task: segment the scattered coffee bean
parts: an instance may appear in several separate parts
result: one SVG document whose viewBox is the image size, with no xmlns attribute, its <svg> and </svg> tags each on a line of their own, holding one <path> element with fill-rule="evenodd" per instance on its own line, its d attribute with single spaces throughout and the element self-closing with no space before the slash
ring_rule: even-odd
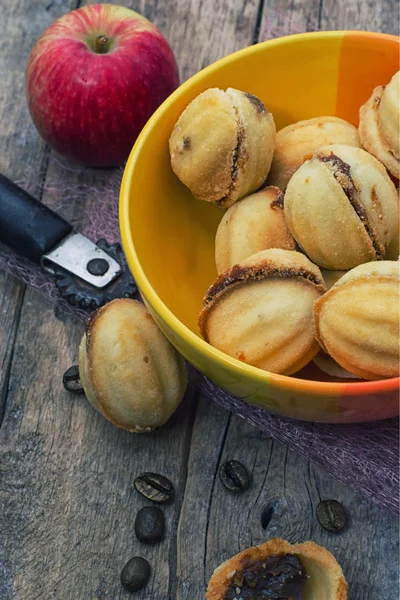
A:
<svg viewBox="0 0 400 600">
<path fill-rule="evenodd" d="M 219 471 L 220 478 L 223 485 L 229 490 L 236 493 L 246 490 L 249 486 L 250 480 L 246 467 L 236 460 L 231 460 L 222 464 Z"/>
<path fill-rule="evenodd" d="M 172 501 L 175 493 L 173 485 L 170 480 L 163 476 L 152 472 L 146 472 L 137 477 L 134 483 L 136 490 L 148 499 L 158 503 L 168 503 Z"/>
<path fill-rule="evenodd" d="M 129 560 L 124 567 L 121 573 L 121 581 L 122 585 L 127 591 L 132 592 L 139 590 L 146 586 L 149 580 L 151 573 L 151 567 L 147 560 L 136 556 Z"/>
<path fill-rule="evenodd" d="M 321 526 L 331 532 L 335 532 L 336 533 L 342 531 L 345 527 L 347 523 L 347 516 L 344 507 L 337 500 L 324 500 L 317 505 L 316 512 L 317 518 Z"/>
<path fill-rule="evenodd" d="M 165 527 L 165 521 L 163 512 L 159 507 L 152 506 L 140 508 L 135 520 L 135 534 L 140 541 L 145 543 L 152 544 L 159 542 L 163 538 Z"/>
<path fill-rule="evenodd" d="M 64 373 L 63 378 L 63 385 L 66 390 L 71 393 L 76 394 L 83 394 L 84 390 L 80 380 L 79 369 L 78 365 L 73 365 Z"/>
</svg>

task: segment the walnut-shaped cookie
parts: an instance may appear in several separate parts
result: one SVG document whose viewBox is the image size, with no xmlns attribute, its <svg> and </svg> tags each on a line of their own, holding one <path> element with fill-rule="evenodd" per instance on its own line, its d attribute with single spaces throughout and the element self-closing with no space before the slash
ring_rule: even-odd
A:
<svg viewBox="0 0 400 600">
<path fill-rule="evenodd" d="M 267 181 L 269 185 L 274 185 L 284 190 L 295 171 L 307 160 L 311 158 L 320 147 L 335 144 L 344 144 L 356 147 L 361 147 L 358 131 L 356 127 L 344 120 L 333 116 L 321 116 L 297 122 L 287 126 L 277 132 L 275 150 L 271 167 Z"/>
<path fill-rule="evenodd" d="M 196 198 L 214 203 L 223 208 L 231 206 L 238 199 L 257 190 L 265 180 L 269 171 L 275 146 L 276 129 L 273 117 L 258 97 L 229 87 L 226 91 L 216 88 L 210 88 L 199 95 L 187 106 L 175 125 L 169 140 L 169 146 L 172 169 L 178 177 L 191 191 Z"/>
<path fill-rule="evenodd" d="M 346 270 L 366 262 L 383 259 L 390 243 L 398 231 L 399 211 L 399 203 L 395 187 L 383 165 L 365 150 L 345 145 L 333 145 L 322 148 L 299 168 L 290 180 L 285 193 L 284 210 L 286 221 L 293 236 L 312 261 L 322 267 L 333 270 Z"/>
<path fill-rule="evenodd" d="M 400 326 L 400 263 L 396 261 L 381 261 L 363 264 L 351 270 L 340 279 L 314 305 L 316 336 L 322 348 L 342 367 L 360 378 L 372 380 L 399 376 Z"/>
<path fill-rule="evenodd" d="M 320 270 L 301 253 L 280 249 L 269 249 L 257 253 L 222 273 L 206 293 L 203 303 L 203 308 L 199 316 L 199 327 L 204 339 L 216 348 L 237 359 L 267 371 L 289 375 L 306 365 L 316 354 L 319 348 L 314 336 L 313 311 L 313 304 L 326 290 Z"/>
<path fill-rule="evenodd" d="M 370 98 L 359 110 L 359 132 L 361 142 L 364 148 L 382 162 L 391 174 L 400 180 L 400 71 L 398 71 L 387 85 L 379 86 L 374 89 Z"/>
<path fill-rule="evenodd" d="M 163 334 L 143 304 L 132 299 L 117 299 L 100 308 L 89 318 L 79 351 L 79 368 L 81 381 L 87 398 L 94 408 L 115 425 L 136 433 L 147 432 L 164 424 L 174 412 L 182 399 L 187 385 L 187 370 L 183 359 Z"/>
<path fill-rule="evenodd" d="M 257 600 L 274 598 L 278 600 L 346 600 L 348 586 L 340 566 L 334 557 L 327 549 L 310 541 L 293 545 L 282 539 L 274 538 L 260 545 L 249 548 L 235 555 L 217 568 L 210 579 L 205 600 Z"/>
<path fill-rule="evenodd" d="M 259 251 L 270 248 L 281 248 L 289 250 L 296 250 L 296 244 L 286 224 L 283 211 L 283 193 L 277 187 L 271 186 L 250 195 L 238 201 L 225 212 L 218 227 L 215 240 L 215 258 L 218 275 L 222 272 Z"/>
</svg>

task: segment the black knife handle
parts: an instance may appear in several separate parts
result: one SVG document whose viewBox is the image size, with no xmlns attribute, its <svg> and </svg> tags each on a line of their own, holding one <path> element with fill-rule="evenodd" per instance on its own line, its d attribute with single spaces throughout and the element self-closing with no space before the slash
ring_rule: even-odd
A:
<svg viewBox="0 0 400 600">
<path fill-rule="evenodd" d="M 17 185 L 4 176 L 0 174 L 0 241 L 10 247 L 20 254 L 39 265 L 42 255 L 49 251 L 72 230 L 72 226 L 65 220 L 33 197 Z"/>
</svg>

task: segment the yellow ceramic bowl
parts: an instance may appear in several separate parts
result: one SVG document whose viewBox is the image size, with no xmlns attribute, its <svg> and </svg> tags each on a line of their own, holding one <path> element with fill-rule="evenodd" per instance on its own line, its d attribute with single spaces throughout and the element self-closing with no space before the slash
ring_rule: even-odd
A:
<svg viewBox="0 0 400 600">
<path fill-rule="evenodd" d="M 224 89 L 231 86 L 259 96 L 273 114 L 278 128 L 299 120 L 324 115 L 336 115 L 358 125 L 358 107 L 365 102 L 375 86 L 387 82 L 399 68 L 399 39 L 393 36 L 362 32 L 323 32 L 289 36 L 252 46 L 228 56 L 200 72 L 177 89 L 162 105 L 145 126 L 132 151 L 125 169 L 120 196 L 120 223 L 123 245 L 129 266 L 149 310 L 164 333 L 186 359 L 218 385 L 248 402 L 290 417 L 313 421 L 338 422 L 369 421 L 398 415 L 399 379 L 369 382 L 354 382 L 324 378 L 316 368 L 309 366 L 296 376 L 291 377 L 273 374 L 245 364 L 224 354 L 208 344 L 198 335 L 197 319 L 205 292 L 216 276 L 214 260 L 214 236 L 223 212 L 211 204 L 194 199 L 188 189 L 180 183 L 170 167 L 168 140 L 173 127 L 182 111 L 192 99 L 207 88 L 214 86 Z"/>
</svg>

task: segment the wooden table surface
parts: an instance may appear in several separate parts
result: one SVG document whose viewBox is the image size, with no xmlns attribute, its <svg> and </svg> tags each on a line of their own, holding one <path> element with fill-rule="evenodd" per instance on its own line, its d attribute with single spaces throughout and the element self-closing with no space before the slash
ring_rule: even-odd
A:
<svg viewBox="0 0 400 600">
<path fill-rule="evenodd" d="M 128 598 L 119 583 L 120 570 L 131 556 L 140 554 L 151 562 L 154 571 L 148 587 L 134 597 L 144 600 L 201 600 L 213 568 L 240 550 L 277 536 L 296 542 L 311 539 L 328 547 L 340 561 L 349 583 L 349 600 L 390 600 L 398 597 L 398 523 L 395 517 L 350 490 L 244 421 L 195 394 L 187 398 L 169 424 L 152 434 L 139 436 L 118 430 L 97 414 L 83 398 L 70 397 L 61 387 L 62 372 L 77 360 L 77 348 L 84 326 L 71 318 L 56 313 L 51 303 L 7 274 L 0 274 L 0 600 L 109 600 Z M 118 0 L 152 20 L 168 38 L 177 57 L 182 81 L 203 67 L 232 51 L 280 34 L 317 29 L 363 29 L 399 33 L 398 3 L 394 0 L 142 0 Z M 73 0 L 0 0 L 2 30 L 0 45 L 0 172 L 15 180 L 29 176 L 37 195 L 43 182 L 65 177 L 53 152 L 39 138 L 28 115 L 23 89 L 23 77 L 26 60 L 36 38 L 54 19 L 84 3 Z M 133 479 L 145 469 L 160 472 L 171 478 L 177 491 L 175 503 L 165 509 L 167 532 L 164 542 L 151 548 L 138 543 L 132 530 L 136 512 L 146 503 L 133 489 Z M 315 518 L 315 507 L 321 498 L 334 498 L 344 503 L 351 518 L 348 530 L 338 536 L 322 530 Z M 236 497 L 225 492 L 216 473 L 222 460 L 240 459 L 251 471 L 253 483 L 249 491 Z M 108 172 L 81 170 L 68 174 L 69 188 L 82 184 L 101 185 Z M 55 207 L 61 191 L 55 186 L 43 193 L 42 201 Z M 263 529 L 260 514 L 269 507 L 271 520 Z"/>
</svg>

